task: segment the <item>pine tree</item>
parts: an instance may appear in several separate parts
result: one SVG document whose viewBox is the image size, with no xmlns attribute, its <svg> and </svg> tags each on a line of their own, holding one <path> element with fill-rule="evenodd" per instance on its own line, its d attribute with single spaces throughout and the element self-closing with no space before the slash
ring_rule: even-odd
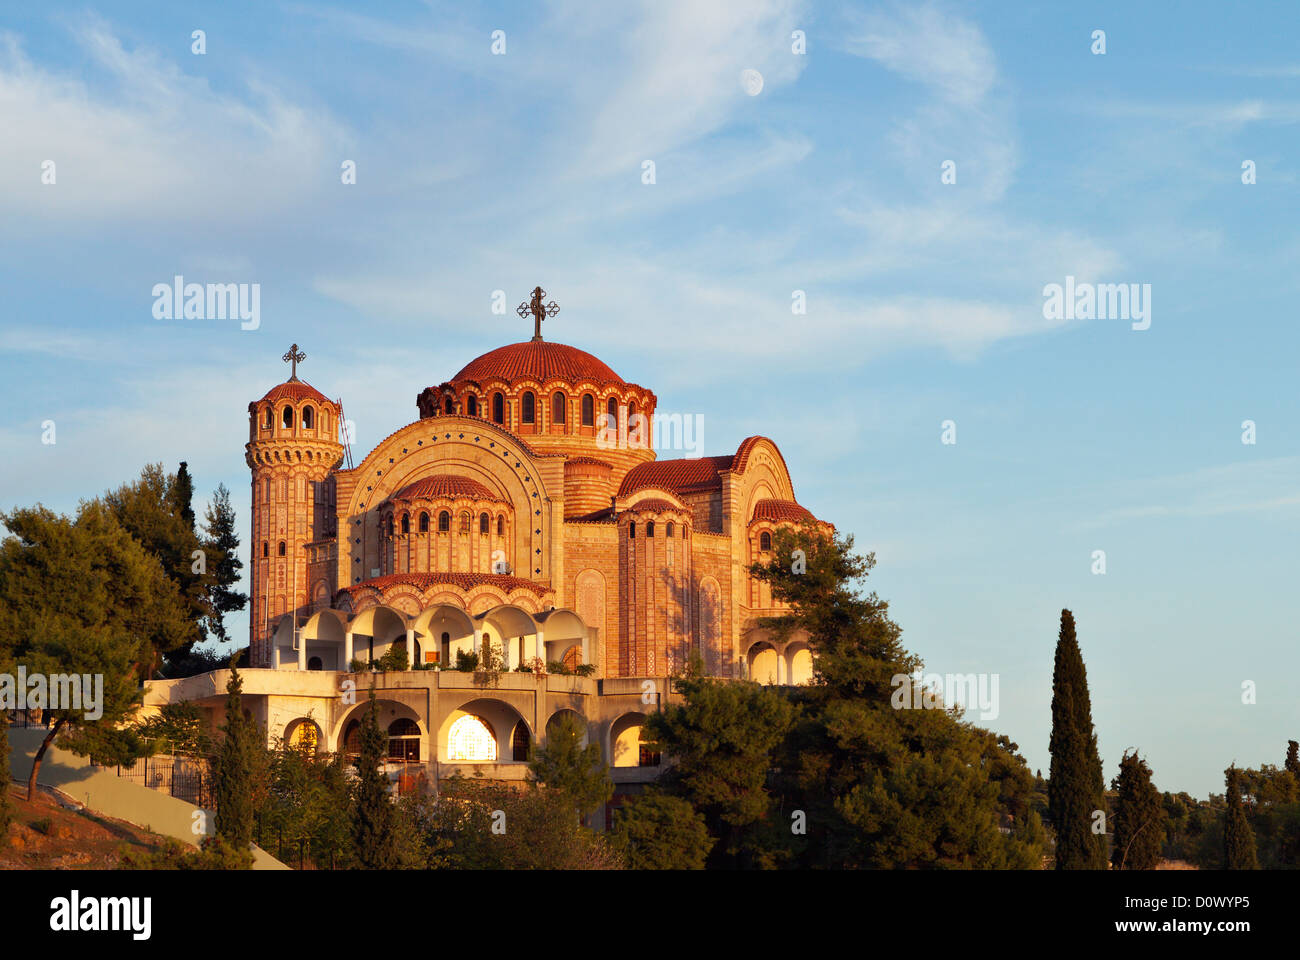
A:
<svg viewBox="0 0 1300 960">
<path fill-rule="evenodd" d="M 211 609 L 205 620 L 205 628 L 218 640 L 224 642 L 230 640 L 224 622 L 224 614 L 245 608 L 249 597 L 236 589 L 241 579 L 242 562 L 237 555 L 240 540 L 236 531 L 236 518 L 228 489 L 221 483 L 217 488 L 205 514 L 206 540 L 204 546 L 209 556 L 209 570 L 213 575 L 209 590 Z"/>
<path fill-rule="evenodd" d="M 1153 784 L 1150 767 L 1135 753 L 1125 753 L 1121 762 L 1119 775 L 1114 782 L 1117 796 L 1111 854 L 1114 869 L 1131 870 L 1153 870 L 1160 860 L 1165 833 L 1166 814 L 1162 796 Z"/>
<path fill-rule="evenodd" d="M 1284 766 L 1286 770 L 1290 772 L 1300 781 L 1300 743 L 1294 740 L 1289 740 Z"/>
<path fill-rule="evenodd" d="M 216 801 L 216 835 L 242 850 L 247 849 L 252 840 L 255 819 L 258 766 L 255 755 L 260 746 L 255 741 L 256 729 L 252 721 L 244 717 L 241 703 L 242 681 L 232 659 L 230 677 L 228 681 L 223 743 L 218 758 L 215 789 Z"/>
<path fill-rule="evenodd" d="M 586 733 L 585 725 L 572 714 L 565 712 L 548 726 L 546 745 L 535 750 L 529 765 L 530 772 L 537 783 L 564 793 L 571 801 L 580 819 L 584 819 L 602 807 L 613 795 L 614 787 L 598 745 L 594 742 L 583 745 L 582 740 Z"/>
<path fill-rule="evenodd" d="M 1050 741 L 1049 810 L 1056 834 L 1056 869 L 1106 869 L 1106 858 L 1102 836 L 1093 829 L 1096 811 L 1105 811 L 1104 782 L 1096 736 L 1093 728 L 1085 667 L 1077 641 L 1073 616 L 1069 610 L 1062 610 L 1053 678 L 1052 729 Z"/>
<path fill-rule="evenodd" d="M 1242 801 L 1241 773 L 1234 765 L 1226 770 L 1226 806 L 1223 831 L 1224 843 L 1224 868 L 1230 870 L 1258 870 L 1255 836 L 1245 813 Z"/>
<path fill-rule="evenodd" d="M 357 765 L 358 778 L 356 784 L 353 805 L 353 839 L 356 861 L 362 869 L 392 869 L 398 866 L 399 860 L 394 806 L 389 796 L 389 783 L 381 768 L 387 745 L 386 737 L 378 724 L 375 691 L 372 683 L 369 694 L 369 706 L 361 720 L 360 739 L 360 752 Z"/>
</svg>

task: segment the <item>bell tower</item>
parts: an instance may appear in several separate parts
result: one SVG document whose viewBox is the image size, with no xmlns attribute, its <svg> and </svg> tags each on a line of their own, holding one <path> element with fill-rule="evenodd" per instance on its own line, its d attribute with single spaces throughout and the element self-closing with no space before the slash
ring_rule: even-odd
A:
<svg viewBox="0 0 1300 960">
<path fill-rule="evenodd" d="M 246 445 L 246 461 L 252 474 L 250 665 L 269 668 L 277 664 L 271 640 L 277 619 L 291 612 L 302 618 L 324 597 L 326 606 L 334 591 L 334 579 L 328 575 L 329 561 L 337 558 L 333 473 L 342 461 L 343 446 L 339 441 L 339 405 L 297 377 L 296 366 L 306 358 L 295 343 L 282 359 L 292 364 L 291 377 L 249 405 L 249 441 Z"/>
</svg>

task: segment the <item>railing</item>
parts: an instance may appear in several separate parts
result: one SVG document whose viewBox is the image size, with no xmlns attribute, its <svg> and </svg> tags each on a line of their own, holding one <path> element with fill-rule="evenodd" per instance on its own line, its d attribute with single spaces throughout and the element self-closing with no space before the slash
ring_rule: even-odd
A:
<svg viewBox="0 0 1300 960">
<path fill-rule="evenodd" d="M 215 780 L 211 758 L 162 755 L 155 755 L 135 759 L 131 763 L 107 766 L 91 763 L 92 768 L 112 772 L 117 776 L 170 795 L 204 809 L 216 809 Z"/>
</svg>

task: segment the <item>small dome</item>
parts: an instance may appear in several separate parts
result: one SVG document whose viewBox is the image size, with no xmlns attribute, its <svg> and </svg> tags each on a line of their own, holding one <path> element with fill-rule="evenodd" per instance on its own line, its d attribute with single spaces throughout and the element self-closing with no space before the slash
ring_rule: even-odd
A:
<svg viewBox="0 0 1300 960">
<path fill-rule="evenodd" d="M 753 516 L 751 522 L 764 520 L 774 522 L 798 522 L 816 519 L 812 513 L 794 501 L 778 499 L 764 499 L 756 502 Z"/>
<path fill-rule="evenodd" d="M 603 362 L 585 351 L 563 344 L 539 340 L 506 345 L 491 351 L 473 360 L 452 378 L 452 382 L 467 380 L 479 382 L 498 377 L 508 382 L 524 379 L 533 379 L 540 382 L 556 379 L 572 383 L 587 379 L 599 384 L 626 385 L 625 381 Z"/>
<path fill-rule="evenodd" d="M 690 513 L 686 509 L 663 499 L 655 498 L 650 498 L 639 501 L 627 508 L 627 512 L 675 512 L 685 514 Z"/>
<path fill-rule="evenodd" d="M 301 380 L 289 380 L 274 387 L 265 394 L 258 403 L 278 402 L 283 399 L 287 399 L 294 403 L 307 399 L 311 399 L 320 403 L 333 404 L 328 398 L 313 387 Z"/>
<path fill-rule="evenodd" d="M 391 496 L 391 500 L 410 501 L 420 499 L 431 499 L 440 498 L 457 499 L 461 498 L 502 502 L 501 498 L 482 484 L 469 478 L 447 475 L 439 475 L 421 479 L 402 488 Z"/>
</svg>

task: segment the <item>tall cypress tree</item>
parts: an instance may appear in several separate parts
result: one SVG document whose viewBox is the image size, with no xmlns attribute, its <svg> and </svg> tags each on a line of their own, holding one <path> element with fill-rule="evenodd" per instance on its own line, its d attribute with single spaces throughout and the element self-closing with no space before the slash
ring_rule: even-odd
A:
<svg viewBox="0 0 1300 960">
<path fill-rule="evenodd" d="M 244 717 L 241 702 L 242 681 L 232 659 L 230 677 L 228 683 L 223 742 L 218 759 L 215 789 L 216 809 L 216 835 L 242 850 L 246 850 L 251 842 L 254 824 L 257 767 L 253 752 L 259 747 L 254 741 L 255 730 L 252 722 Z"/>
<path fill-rule="evenodd" d="M 353 809 L 353 838 L 357 863 L 363 869 L 393 869 L 399 862 L 394 808 L 388 792 L 388 782 L 380 767 L 386 752 L 386 738 L 378 723 L 374 684 L 369 691 L 369 707 L 360 723 L 360 749 Z"/>
<path fill-rule="evenodd" d="M 1242 803 L 1241 773 L 1233 764 L 1226 772 L 1226 805 L 1224 825 L 1224 868 L 1230 870 L 1258 870 L 1255 838 Z"/>
<path fill-rule="evenodd" d="M 1289 740 L 1284 765 L 1285 769 L 1300 779 L 1300 743 L 1294 740 Z"/>
<path fill-rule="evenodd" d="M 193 494 L 193 480 L 188 470 L 187 462 L 181 461 L 170 490 L 170 497 L 174 510 L 181 518 L 187 529 L 191 531 L 195 529 L 196 516 L 192 506 Z"/>
<path fill-rule="evenodd" d="M 1066 608 L 1061 614 L 1053 677 L 1052 728 L 1050 741 L 1049 810 L 1056 833 L 1056 869 L 1106 869 L 1106 855 L 1101 835 L 1093 832 L 1095 811 L 1105 811 L 1104 781 L 1092 719 L 1085 667 L 1077 641 L 1072 613 Z"/>
<path fill-rule="evenodd" d="M 240 542 L 236 527 L 236 518 L 228 489 L 221 483 L 217 488 L 205 514 L 206 541 L 204 545 L 211 559 L 210 571 L 213 575 L 209 589 L 211 608 L 205 619 L 205 628 L 220 641 L 230 640 L 224 622 L 224 614 L 244 609 L 249 597 L 236 589 L 241 577 L 242 562 L 236 554 Z"/>
<path fill-rule="evenodd" d="M 1111 854 L 1113 869 L 1134 870 L 1153 870 L 1160 860 L 1165 831 L 1165 811 L 1162 797 L 1154 785 L 1150 768 L 1136 753 L 1125 753 L 1121 762 L 1119 775 L 1114 782 L 1117 798 Z"/>
</svg>

